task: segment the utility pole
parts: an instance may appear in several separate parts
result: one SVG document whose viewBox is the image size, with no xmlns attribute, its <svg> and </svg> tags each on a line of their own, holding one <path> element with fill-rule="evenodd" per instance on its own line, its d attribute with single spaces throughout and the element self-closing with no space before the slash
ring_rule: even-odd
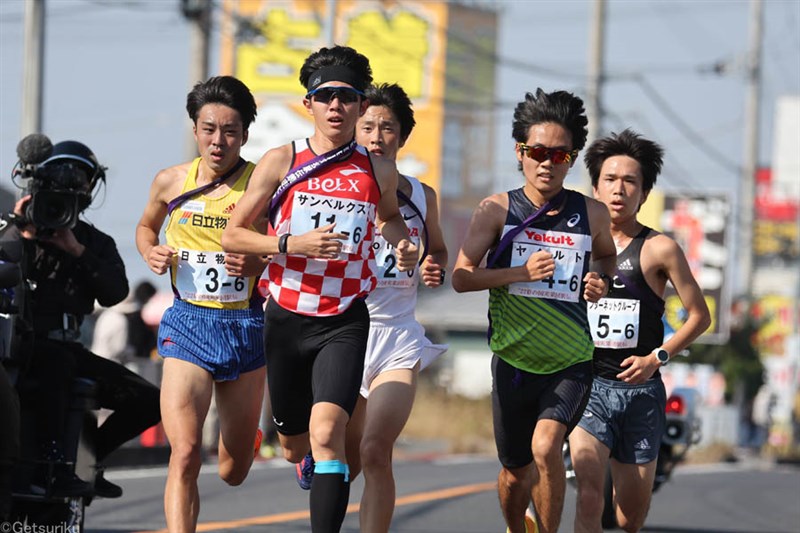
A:
<svg viewBox="0 0 800 533">
<path fill-rule="evenodd" d="M 335 45 L 335 37 L 336 11 L 337 9 L 336 0 L 326 0 L 326 11 L 325 38 L 326 46 L 331 47 Z"/>
<path fill-rule="evenodd" d="M 744 155 L 741 194 L 739 209 L 741 224 L 739 231 L 740 236 L 739 263 L 748 300 L 748 306 L 752 303 L 754 282 L 754 250 L 753 246 L 755 215 L 755 178 L 759 154 L 759 137 L 761 74 L 763 16 L 763 6 L 761 0 L 750 0 L 750 18 L 751 22 L 747 63 L 747 93 L 746 97 Z"/>
<path fill-rule="evenodd" d="M 602 120 L 603 116 L 602 105 L 602 86 L 604 82 L 604 55 L 606 12 L 606 0 L 594 0 L 594 6 L 589 45 L 589 61 L 586 112 L 588 120 L 588 132 L 586 146 L 588 146 L 602 134 Z M 591 180 L 587 169 L 582 165 L 582 185 L 585 189 L 583 193 L 591 193 Z"/>
<path fill-rule="evenodd" d="M 23 86 L 22 100 L 21 137 L 34 133 L 41 133 L 42 128 L 43 58 L 44 54 L 45 12 L 44 0 L 27 0 L 25 4 L 24 19 Z"/>
<path fill-rule="evenodd" d="M 181 9 L 184 16 L 190 23 L 190 32 L 191 36 L 190 51 L 189 88 L 193 87 L 197 83 L 208 79 L 211 19 L 211 0 L 181 0 Z M 188 159 L 194 159 L 197 154 L 196 143 L 191 129 L 187 135 L 185 150 Z"/>
</svg>

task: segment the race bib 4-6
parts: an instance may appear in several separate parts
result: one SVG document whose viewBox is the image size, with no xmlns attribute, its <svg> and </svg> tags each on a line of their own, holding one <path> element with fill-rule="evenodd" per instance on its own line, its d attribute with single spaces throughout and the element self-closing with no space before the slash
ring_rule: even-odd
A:
<svg viewBox="0 0 800 533">
<path fill-rule="evenodd" d="M 510 267 L 523 266 L 531 255 L 540 250 L 550 253 L 555 262 L 555 271 L 551 277 L 537 281 L 511 283 L 508 293 L 521 296 L 552 299 L 571 302 L 577 302 L 580 296 L 585 258 L 591 247 L 591 236 L 580 234 L 538 230 L 529 228 L 516 235 L 512 243 Z"/>
</svg>

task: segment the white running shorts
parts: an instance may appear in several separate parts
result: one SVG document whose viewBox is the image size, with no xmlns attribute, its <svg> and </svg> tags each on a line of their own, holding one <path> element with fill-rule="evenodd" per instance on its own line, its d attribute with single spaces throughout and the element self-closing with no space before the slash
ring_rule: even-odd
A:
<svg viewBox="0 0 800 533">
<path fill-rule="evenodd" d="M 413 368 L 420 361 L 420 371 L 430 365 L 436 358 L 447 350 L 448 344 L 433 344 L 425 335 L 425 330 L 415 319 L 412 315 L 388 321 L 371 321 L 361 389 L 361 395 L 367 399 L 369 392 L 369 386 L 378 375 L 386 371 Z"/>
</svg>

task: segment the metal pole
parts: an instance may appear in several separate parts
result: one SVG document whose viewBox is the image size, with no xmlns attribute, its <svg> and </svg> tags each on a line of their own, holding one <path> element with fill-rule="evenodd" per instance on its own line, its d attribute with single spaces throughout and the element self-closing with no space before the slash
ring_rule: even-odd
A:
<svg viewBox="0 0 800 533">
<path fill-rule="evenodd" d="M 336 12 L 337 8 L 336 4 L 336 0 L 326 0 L 326 17 L 327 19 L 325 27 L 325 38 L 326 46 L 331 47 L 335 45 L 335 36 Z"/>
<path fill-rule="evenodd" d="M 754 253 L 753 244 L 755 216 L 754 217 L 755 179 L 759 154 L 759 135 L 761 76 L 763 9 L 761 0 L 750 0 L 750 18 L 751 22 L 747 68 L 747 94 L 746 98 L 744 154 L 740 207 L 739 211 L 741 215 L 739 261 L 746 293 L 752 303 L 753 296 L 754 268 Z"/>
<path fill-rule="evenodd" d="M 27 0 L 25 4 L 24 19 L 24 40 L 23 83 L 21 127 L 21 137 L 34 133 L 41 133 L 42 127 L 42 104 L 44 37 L 45 23 L 44 19 L 45 11 L 44 0 Z"/>
<path fill-rule="evenodd" d="M 211 17 L 211 0 L 196 0 L 197 12 L 190 19 L 190 49 L 189 88 L 193 87 L 197 83 L 207 80 L 209 69 L 209 60 Z M 197 155 L 197 148 L 193 133 L 190 128 L 187 137 L 185 150 L 187 159 L 194 159 Z"/>
<path fill-rule="evenodd" d="M 604 53 L 606 10 L 606 0 L 595 0 L 589 46 L 588 84 L 587 89 L 586 110 L 588 121 L 587 147 L 600 136 L 603 130 L 602 125 L 602 85 L 604 81 Z M 587 169 L 582 164 L 582 181 L 581 186 L 585 188 L 584 193 L 591 193 L 591 180 Z"/>
</svg>

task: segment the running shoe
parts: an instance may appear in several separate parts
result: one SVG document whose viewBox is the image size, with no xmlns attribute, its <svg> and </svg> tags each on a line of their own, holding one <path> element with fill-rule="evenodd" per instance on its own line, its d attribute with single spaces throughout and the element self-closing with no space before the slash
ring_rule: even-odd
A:
<svg viewBox="0 0 800 533">
<path fill-rule="evenodd" d="M 314 474 L 314 470 L 315 462 L 310 452 L 303 458 L 301 462 L 296 465 L 296 473 L 297 481 L 301 489 L 306 490 L 310 490 Z"/>
<path fill-rule="evenodd" d="M 525 519 L 526 533 L 538 533 L 538 525 L 535 519 L 530 516 L 531 515 L 526 514 Z M 507 528 L 506 532 L 508 533 L 510 530 Z"/>
<path fill-rule="evenodd" d="M 526 513 L 525 519 L 526 533 L 538 533 L 538 526 L 537 522 L 534 518 L 527 514 Z"/>
<path fill-rule="evenodd" d="M 254 445 L 254 458 L 257 458 L 260 454 L 263 436 L 263 432 L 262 432 L 261 428 L 257 428 Z"/>
</svg>

